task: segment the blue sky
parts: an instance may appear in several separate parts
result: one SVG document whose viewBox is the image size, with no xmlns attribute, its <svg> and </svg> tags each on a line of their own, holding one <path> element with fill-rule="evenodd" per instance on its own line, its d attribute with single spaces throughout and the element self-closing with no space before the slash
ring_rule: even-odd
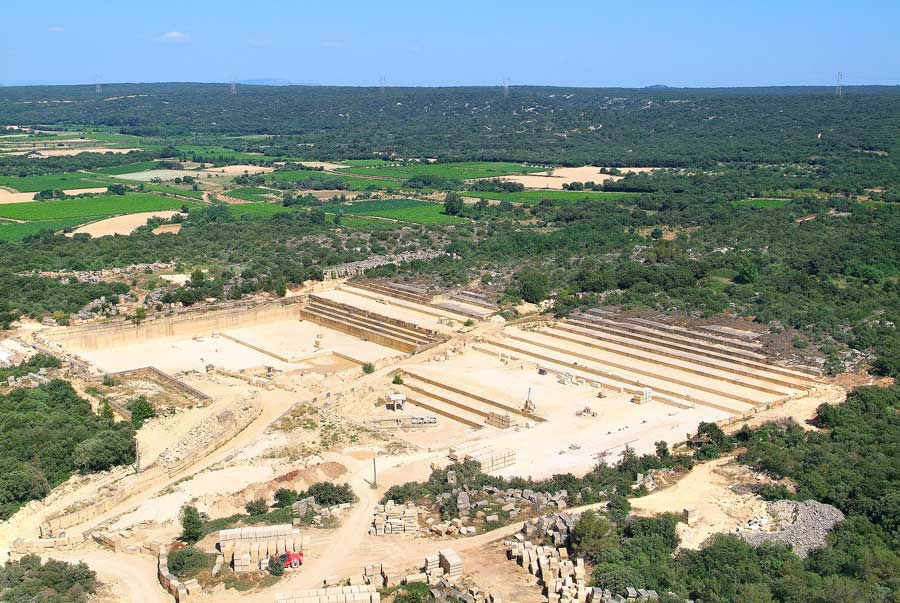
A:
<svg viewBox="0 0 900 603">
<path fill-rule="evenodd" d="M 844 72 L 844 84 L 900 84 L 900 3 L 895 0 L 870 1 L 798 0 L 768 1 L 618 0 L 479 1 L 395 0 L 365 2 L 360 0 L 300 1 L 258 0 L 1 0 L 0 12 L 6 25 L 0 38 L 0 80 L 2 84 L 168 81 L 221 81 L 275 78 L 296 82 L 342 85 L 376 85 L 383 76 L 388 85 L 497 85 L 507 77 L 512 84 L 599 86 L 721 86 L 834 84 L 837 71 Z"/>
</svg>

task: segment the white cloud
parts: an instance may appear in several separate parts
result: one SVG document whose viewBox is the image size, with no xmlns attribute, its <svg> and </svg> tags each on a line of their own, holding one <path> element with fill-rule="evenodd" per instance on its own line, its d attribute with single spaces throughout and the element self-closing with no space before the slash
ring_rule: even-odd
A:
<svg viewBox="0 0 900 603">
<path fill-rule="evenodd" d="M 182 32 L 178 31 L 171 31 L 165 33 L 156 40 L 167 43 L 177 43 L 177 44 L 189 42 L 190 40 L 190 36 Z"/>
<path fill-rule="evenodd" d="M 325 48 L 339 49 L 344 48 L 344 43 L 339 41 L 324 41 L 321 45 Z"/>
<path fill-rule="evenodd" d="M 53 33 L 61 33 L 65 31 L 65 29 L 61 26 L 50 26 L 47 31 Z"/>
</svg>

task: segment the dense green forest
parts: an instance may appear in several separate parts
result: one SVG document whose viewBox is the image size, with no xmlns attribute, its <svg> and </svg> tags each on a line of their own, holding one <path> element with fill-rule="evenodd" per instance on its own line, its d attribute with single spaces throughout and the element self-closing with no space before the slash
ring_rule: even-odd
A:
<svg viewBox="0 0 900 603">
<path fill-rule="evenodd" d="M 10 560 L 0 567 L 0 603 L 86 603 L 96 591 L 98 584 L 95 573 L 84 563 L 72 564 L 51 559 L 43 563 L 38 555 L 29 554 L 18 560 Z"/>
<path fill-rule="evenodd" d="M 209 142 L 202 137 L 275 134 L 277 139 L 234 140 L 227 144 L 236 151 L 326 159 L 367 158 L 395 153 L 405 157 L 437 157 L 443 160 L 506 160 L 578 165 L 641 166 L 713 168 L 721 164 L 800 165 L 825 168 L 836 160 L 853 160 L 860 170 L 873 174 L 867 186 L 890 185 L 889 176 L 877 176 L 883 169 L 895 174 L 900 142 L 900 87 L 847 87 L 841 98 L 826 88 L 700 89 L 609 89 L 514 87 L 505 96 L 500 88 L 373 88 L 240 86 L 236 95 L 227 94 L 225 84 L 120 84 L 104 86 L 104 95 L 98 95 L 92 86 L 8 87 L 0 89 L 0 123 L 63 126 L 75 124 L 108 127 L 137 136 L 166 136 L 170 142 L 196 145 Z M 49 99 L 75 102 L 36 104 Z"/>
<path fill-rule="evenodd" d="M 62 483 L 75 472 L 88 473 L 106 470 L 115 466 L 134 462 L 135 456 L 134 430 L 130 423 L 114 424 L 111 419 L 96 415 L 88 402 L 78 396 L 69 383 L 58 379 L 40 387 L 15 389 L 0 397 L 0 520 L 7 518 L 23 504 L 31 500 L 43 498 L 52 488 Z"/>
</svg>

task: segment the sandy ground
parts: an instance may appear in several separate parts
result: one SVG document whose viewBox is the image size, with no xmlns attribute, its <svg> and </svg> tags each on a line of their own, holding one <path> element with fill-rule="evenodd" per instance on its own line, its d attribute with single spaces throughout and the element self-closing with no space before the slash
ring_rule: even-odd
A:
<svg viewBox="0 0 900 603">
<path fill-rule="evenodd" d="M 205 169 L 204 172 L 208 172 L 227 175 L 234 175 L 268 173 L 273 172 L 275 168 L 244 164 L 232 165 Z"/>
<path fill-rule="evenodd" d="M 168 219 L 179 213 L 178 211 L 155 211 L 153 212 L 144 212 L 108 218 L 79 227 L 71 233 L 67 233 L 66 236 L 73 236 L 76 234 L 88 234 L 94 237 L 99 237 L 115 235 L 125 235 L 129 234 L 138 228 L 145 225 L 150 218 L 159 217 L 157 218 Z"/>
<path fill-rule="evenodd" d="M 615 181 L 622 177 L 599 173 L 600 167 L 585 166 L 575 168 L 557 168 L 544 172 L 537 172 L 529 175 L 507 176 L 500 179 L 523 184 L 528 189 L 541 189 L 562 190 L 564 183 L 575 182 L 591 182 L 600 183 L 610 180 Z M 618 168 L 624 173 L 636 173 L 650 171 L 657 168 L 633 167 L 635 168 Z"/>
<path fill-rule="evenodd" d="M 27 202 L 34 201 L 34 196 L 38 193 L 32 192 L 28 192 L 20 193 L 5 189 L 0 187 L 0 204 L 5 204 Z M 94 188 L 72 189 L 67 189 L 63 191 L 65 194 L 74 195 L 89 193 L 102 193 L 107 191 L 107 187 L 98 187 Z"/>
<path fill-rule="evenodd" d="M 674 485 L 641 498 L 631 500 L 634 514 L 647 516 L 666 512 L 681 513 L 686 507 L 695 507 L 700 517 L 696 525 L 679 524 L 678 529 L 682 548 L 697 549 L 713 534 L 732 531 L 755 516 L 766 515 L 766 502 L 752 494 L 740 494 L 730 487 L 736 484 L 743 484 L 753 481 L 752 472 L 744 466 L 735 464 L 730 456 L 697 466 Z"/>
<path fill-rule="evenodd" d="M 10 190 L 0 189 L 0 204 L 7 204 L 29 202 L 34 201 L 34 198 L 37 193 L 33 192 L 11 192 Z"/>
<path fill-rule="evenodd" d="M 167 224 L 159 226 L 152 230 L 152 233 L 156 235 L 163 234 L 178 234 L 183 225 L 179 223 L 177 224 Z"/>
<path fill-rule="evenodd" d="M 337 163 L 331 162 L 311 161 L 308 161 L 299 163 L 305 166 L 315 168 L 322 168 L 325 170 L 336 170 L 349 167 L 348 165 Z"/>
<path fill-rule="evenodd" d="M 156 558 L 146 555 L 129 555 L 117 554 L 108 550 L 96 548 L 90 550 L 56 551 L 48 556 L 52 558 L 73 563 L 84 561 L 96 572 L 102 584 L 97 601 L 113 601 L 127 603 L 170 603 L 174 600 L 160 585 L 156 576 Z"/>
</svg>

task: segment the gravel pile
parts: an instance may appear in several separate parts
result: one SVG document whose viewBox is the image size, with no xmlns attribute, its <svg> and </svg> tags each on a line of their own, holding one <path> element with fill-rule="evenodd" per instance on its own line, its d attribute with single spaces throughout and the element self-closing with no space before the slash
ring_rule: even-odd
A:
<svg viewBox="0 0 900 603">
<path fill-rule="evenodd" d="M 768 511 L 773 520 L 770 524 L 774 531 L 756 531 L 742 532 L 743 538 L 754 547 L 767 542 L 775 542 L 790 546 L 797 555 L 804 559 L 812 550 L 823 547 L 828 534 L 834 526 L 845 518 L 843 513 L 835 507 L 812 500 L 801 502 L 784 500 L 768 503 Z"/>
</svg>

